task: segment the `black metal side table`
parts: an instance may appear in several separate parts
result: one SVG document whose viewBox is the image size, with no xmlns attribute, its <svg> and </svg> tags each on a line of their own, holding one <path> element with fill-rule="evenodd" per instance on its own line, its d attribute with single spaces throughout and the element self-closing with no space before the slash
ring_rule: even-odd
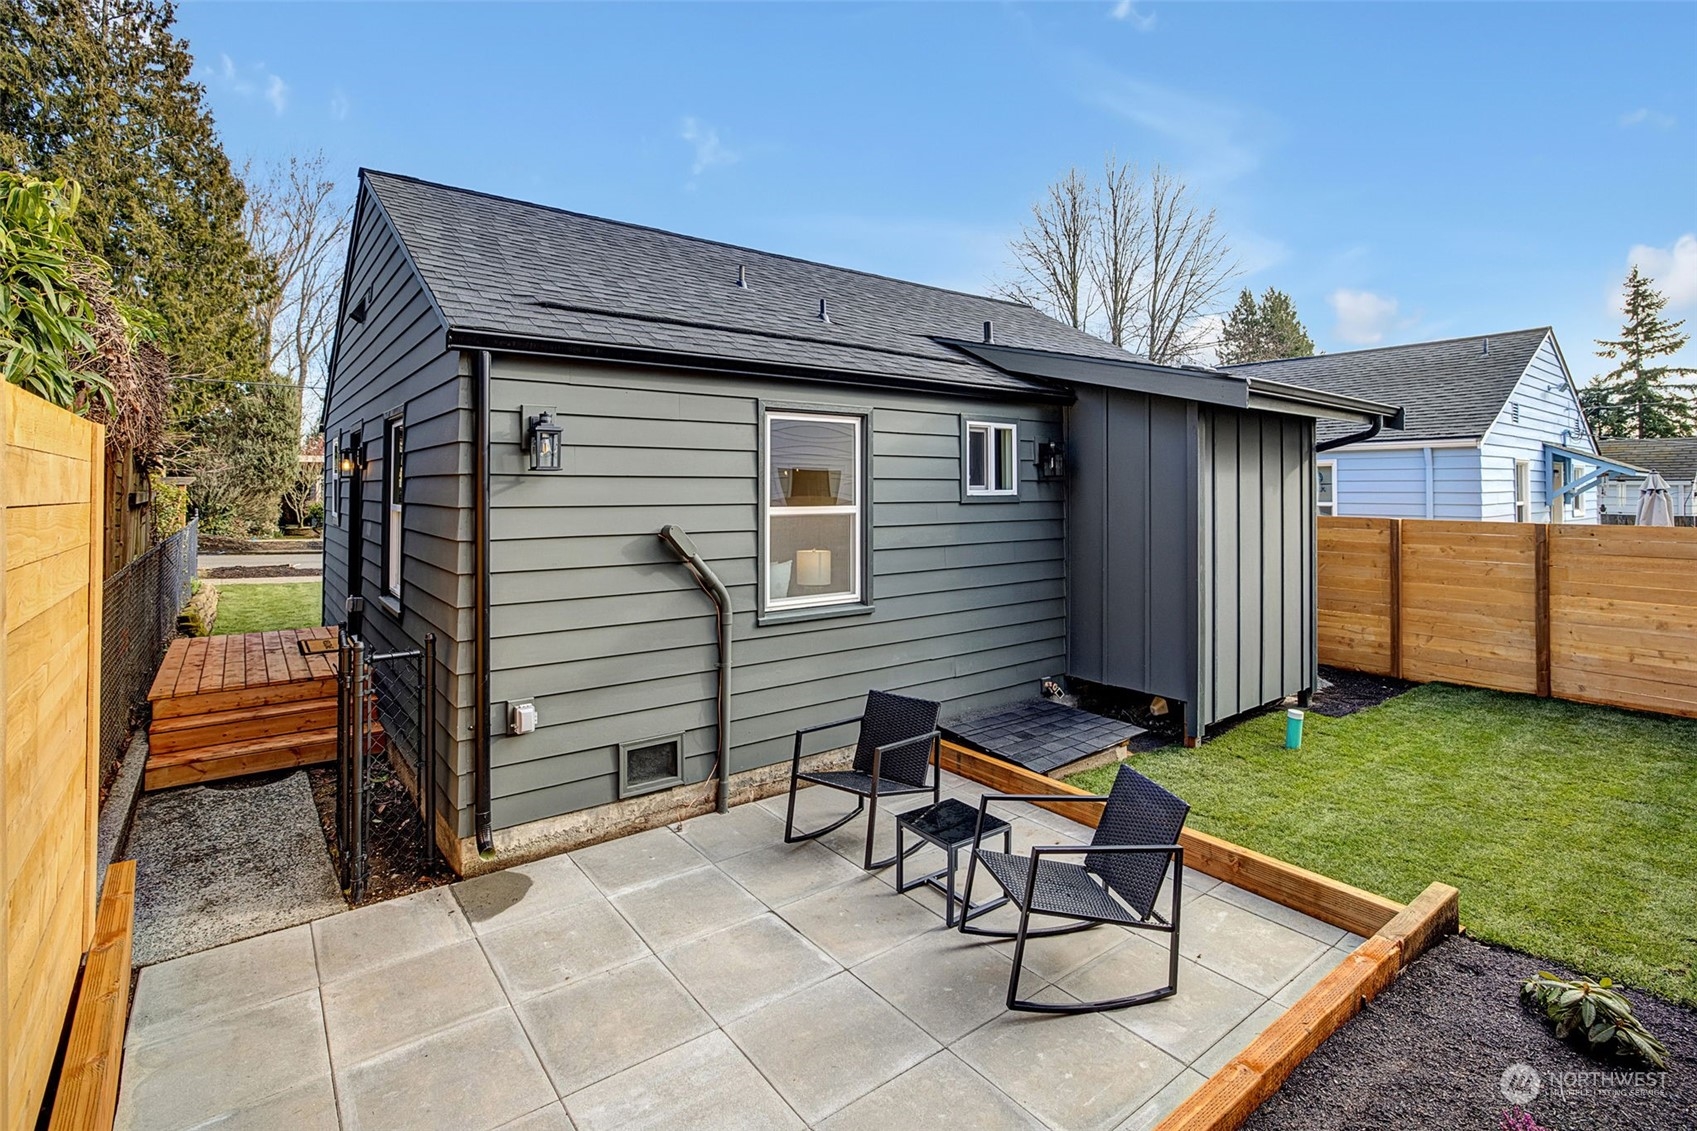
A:
<svg viewBox="0 0 1697 1131">
<path fill-rule="evenodd" d="M 896 816 L 896 890 L 904 893 L 927 883 L 945 896 L 945 925 L 952 928 L 957 925 L 956 907 L 961 901 L 954 890 L 958 851 L 964 847 L 970 849 L 974 840 L 979 814 L 978 810 L 956 799 L 950 798 Z M 944 850 L 946 867 L 909 880 L 904 878 L 904 833 L 910 833 Z M 983 831 L 986 839 L 998 832 L 1003 837 L 1003 852 L 1011 852 L 1011 827 L 1006 821 L 985 813 Z M 960 910 L 961 916 L 969 919 L 1009 902 L 1004 895 Z"/>
</svg>

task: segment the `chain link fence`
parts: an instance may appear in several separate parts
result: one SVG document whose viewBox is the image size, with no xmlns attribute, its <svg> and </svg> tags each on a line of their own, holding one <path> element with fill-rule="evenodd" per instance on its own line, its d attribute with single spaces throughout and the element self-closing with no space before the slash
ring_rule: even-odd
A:
<svg viewBox="0 0 1697 1131">
<path fill-rule="evenodd" d="M 392 898 L 438 881 L 444 873 L 431 832 L 435 823 L 435 766 L 427 708 L 433 697 L 429 678 L 435 667 L 435 637 L 428 634 L 421 650 L 372 654 L 358 637 L 344 635 L 339 662 L 338 743 L 335 846 L 342 887 L 354 904 Z"/>
<path fill-rule="evenodd" d="M 176 636 L 178 615 L 189 599 L 198 564 L 198 518 L 130 563 L 104 581 L 102 630 L 100 756 L 102 784 L 109 781 L 128 737 L 139 723 L 149 689 L 169 642 Z"/>
</svg>

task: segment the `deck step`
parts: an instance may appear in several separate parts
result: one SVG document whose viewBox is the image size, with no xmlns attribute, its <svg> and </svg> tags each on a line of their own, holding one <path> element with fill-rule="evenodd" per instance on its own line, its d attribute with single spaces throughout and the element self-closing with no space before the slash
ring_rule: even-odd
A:
<svg viewBox="0 0 1697 1131">
<path fill-rule="evenodd" d="M 154 720 L 149 731 L 150 751 L 162 754 L 323 729 L 336 725 L 337 701 L 333 698 L 306 700 L 260 707 L 211 712 L 201 715 L 170 717 Z"/>
<path fill-rule="evenodd" d="M 320 699 L 333 699 L 336 693 L 336 680 L 334 676 L 246 688 L 215 691 L 152 700 L 152 712 L 155 719 L 172 719 L 218 712 L 245 710 L 282 704 L 291 704 Z"/>
<path fill-rule="evenodd" d="M 334 761 L 336 754 L 336 727 L 331 727 L 265 738 L 236 741 L 171 753 L 150 753 L 144 777 L 144 789 L 152 790 Z"/>
</svg>

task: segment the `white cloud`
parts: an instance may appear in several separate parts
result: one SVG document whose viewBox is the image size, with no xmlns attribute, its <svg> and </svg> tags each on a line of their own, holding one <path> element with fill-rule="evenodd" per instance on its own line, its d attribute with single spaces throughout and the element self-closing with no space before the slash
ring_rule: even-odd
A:
<svg viewBox="0 0 1697 1131">
<path fill-rule="evenodd" d="M 342 90 L 338 89 L 333 93 L 329 103 L 329 113 L 334 120 L 341 121 L 346 120 L 349 115 L 351 107 L 348 97 Z"/>
<path fill-rule="evenodd" d="M 286 83 L 280 76 L 268 73 L 266 85 L 265 96 L 277 115 L 281 116 L 287 108 L 289 89 Z"/>
<path fill-rule="evenodd" d="M 1647 125 L 1657 129 L 1665 130 L 1673 128 L 1677 123 L 1677 119 L 1672 115 L 1647 108 L 1640 108 L 1620 116 L 1619 123 L 1622 128 L 1630 128 L 1642 125 Z"/>
<path fill-rule="evenodd" d="M 1673 309 L 1697 308 L 1697 234 L 1687 233 L 1678 238 L 1670 248 L 1661 248 L 1645 245 L 1635 245 L 1628 254 L 1628 266 L 1636 265 L 1642 273 L 1651 279 L 1656 290 L 1665 296 Z M 1621 294 L 1617 286 L 1613 305 L 1617 313 L 1621 311 Z"/>
<path fill-rule="evenodd" d="M 681 123 L 680 138 L 694 148 L 694 159 L 691 169 L 692 176 L 698 176 L 712 167 L 734 164 L 739 159 L 739 154 L 731 150 L 721 142 L 718 131 L 693 117 L 685 117 Z"/>
<path fill-rule="evenodd" d="M 1396 321 L 1398 306 L 1397 300 L 1367 291 L 1339 288 L 1327 296 L 1336 318 L 1334 333 L 1339 339 L 1354 345 L 1370 346 L 1380 344 Z"/>
<path fill-rule="evenodd" d="M 1111 11 L 1111 18 L 1118 21 L 1127 22 L 1140 32 L 1148 32 L 1153 30 L 1157 22 L 1156 13 L 1140 13 L 1132 0 L 1117 0 Z"/>
</svg>

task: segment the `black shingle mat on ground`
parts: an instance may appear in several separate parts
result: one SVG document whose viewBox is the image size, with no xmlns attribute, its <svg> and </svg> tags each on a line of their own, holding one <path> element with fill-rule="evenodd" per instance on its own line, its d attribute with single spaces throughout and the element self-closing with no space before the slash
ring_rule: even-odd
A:
<svg viewBox="0 0 1697 1131">
<path fill-rule="evenodd" d="M 1034 699 L 1014 705 L 979 712 L 948 723 L 941 728 L 946 737 L 1043 774 L 1081 760 L 1144 733 L 1143 728 L 1046 699 Z"/>
</svg>

